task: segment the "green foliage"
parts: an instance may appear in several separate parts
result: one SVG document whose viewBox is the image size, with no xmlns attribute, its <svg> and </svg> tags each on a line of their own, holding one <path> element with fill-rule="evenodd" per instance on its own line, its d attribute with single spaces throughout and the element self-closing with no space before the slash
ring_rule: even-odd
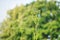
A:
<svg viewBox="0 0 60 40">
<path fill-rule="evenodd" d="M 21 7 L 16 6 L 15 8 L 8 11 L 8 16 L 9 14 L 10 18 L 7 18 L 2 24 L 2 28 L 1 29 L 2 33 L 0 34 L 0 38 L 3 40 L 47 40 L 49 35 L 50 35 L 50 39 L 53 40 L 55 40 L 57 37 L 58 39 L 59 40 L 58 34 L 59 36 L 60 34 L 60 14 L 59 16 L 60 12 L 59 13 L 60 10 L 58 6 L 56 6 L 56 2 L 52 2 L 50 1 L 46 3 L 46 1 L 38 1 L 40 0 L 33 2 L 30 4 L 24 6 L 24 5 L 19 6 Z"/>
</svg>

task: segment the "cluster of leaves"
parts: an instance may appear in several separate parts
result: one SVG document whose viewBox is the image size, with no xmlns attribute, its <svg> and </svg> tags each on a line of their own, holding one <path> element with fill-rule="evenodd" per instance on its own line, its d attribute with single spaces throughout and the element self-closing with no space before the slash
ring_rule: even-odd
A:
<svg viewBox="0 0 60 40">
<path fill-rule="evenodd" d="M 42 1 L 35 1 L 30 4 L 24 5 L 26 6 L 22 5 L 20 7 L 16 6 L 15 8 L 8 11 L 8 16 L 9 14 L 10 18 L 7 18 L 2 24 L 2 29 L 1 27 L 2 34 L 0 34 L 0 38 L 3 40 L 47 40 L 49 37 L 47 36 L 51 36 L 50 37 L 51 40 L 55 40 L 56 38 L 60 38 L 57 36 L 60 35 L 60 10 L 58 6 L 56 6 L 56 2 L 48 1 L 50 2 Z M 58 40 L 59 40 L 60 39 L 58 39 Z"/>
</svg>

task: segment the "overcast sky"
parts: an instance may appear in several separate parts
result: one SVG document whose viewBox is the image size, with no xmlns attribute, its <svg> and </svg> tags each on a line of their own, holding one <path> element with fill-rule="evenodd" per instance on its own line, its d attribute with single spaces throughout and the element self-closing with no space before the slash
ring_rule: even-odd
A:
<svg viewBox="0 0 60 40">
<path fill-rule="evenodd" d="M 20 6 L 20 4 L 24 4 L 29 3 L 35 0 L 0 0 L 0 22 L 1 22 L 6 18 L 7 14 L 7 10 L 12 9 L 17 5 Z"/>
</svg>

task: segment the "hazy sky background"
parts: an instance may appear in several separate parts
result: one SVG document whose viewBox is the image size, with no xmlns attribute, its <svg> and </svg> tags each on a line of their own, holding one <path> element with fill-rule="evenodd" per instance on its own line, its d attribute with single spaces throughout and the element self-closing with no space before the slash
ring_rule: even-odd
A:
<svg viewBox="0 0 60 40">
<path fill-rule="evenodd" d="M 12 9 L 17 5 L 20 6 L 20 4 L 24 4 L 29 3 L 35 0 L 0 0 L 0 22 L 2 22 L 7 16 L 7 10 Z"/>
</svg>

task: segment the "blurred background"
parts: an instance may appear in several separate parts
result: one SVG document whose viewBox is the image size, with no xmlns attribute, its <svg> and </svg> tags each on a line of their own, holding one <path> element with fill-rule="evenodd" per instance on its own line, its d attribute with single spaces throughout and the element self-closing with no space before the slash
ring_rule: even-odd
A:
<svg viewBox="0 0 60 40">
<path fill-rule="evenodd" d="M 0 22 L 2 22 L 6 17 L 10 17 L 7 15 L 7 10 L 12 9 L 17 6 L 21 6 L 19 5 L 24 4 L 25 5 L 31 3 L 32 1 L 36 1 L 34 0 L 0 0 Z"/>
</svg>

